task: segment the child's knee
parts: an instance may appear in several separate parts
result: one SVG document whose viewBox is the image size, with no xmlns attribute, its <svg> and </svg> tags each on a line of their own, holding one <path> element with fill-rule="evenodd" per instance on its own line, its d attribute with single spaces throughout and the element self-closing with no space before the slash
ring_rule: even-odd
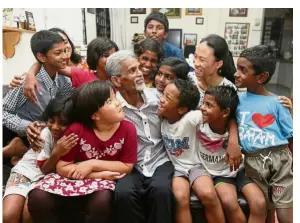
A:
<svg viewBox="0 0 300 223">
<path fill-rule="evenodd" d="M 212 187 L 202 188 L 200 195 L 199 193 L 199 198 L 204 205 L 211 205 L 216 204 L 216 203 L 218 199 L 218 197 L 214 188 Z"/>
<path fill-rule="evenodd" d="M 255 215 L 266 215 L 266 201 L 264 197 L 255 197 L 248 199 L 248 200 L 250 211 L 251 213 Z"/>
<path fill-rule="evenodd" d="M 189 206 L 190 204 L 190 196 L 188 191 L 180 190 L 175 190 L 174 192 L 173 190 L 178 206 L 183 207 Z"/>
<path fill-rule="evenodd" d="M 221 196 L 220 195 L 220 200 L 223 208 L 228 211 L 236 211 L 239 207 L 238 201 L 236 197 L 234 196 L 229 195 L 231 194 L 225 194 Z"/>
<path fill-rule="evenodd" d="M 20 222 L 21 217 L 21 213 L 18 213 L 16 212 L 12 209 L 4 209 L 3 212 L 3 223 L 11 223 Z"/>
</svg>

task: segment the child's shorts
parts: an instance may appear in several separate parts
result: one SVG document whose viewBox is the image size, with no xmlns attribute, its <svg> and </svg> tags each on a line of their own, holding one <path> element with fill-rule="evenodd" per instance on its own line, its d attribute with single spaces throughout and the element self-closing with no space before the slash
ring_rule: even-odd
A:
<svg viewBox="0 0 300 223">
<path fill-rule="evenodd" d="M 245 153 L 245 172 L 246 176 L 252 178 L 255 183 L 261 188 L 265 196 L 267 204 L 267 209 L 276 208 L 289 208 L 293 207 L 293 182 L 292 161 L 292 157 L 286 145 L 281 146 L 272 147 L 254 152 L 249 153 Z"/>
<path fill-rule="evenodd" d="M 36 182 L 33 182 L 29 179 L 21 174 L 13 172 L 12 172 L 7 182 L 4 195 L 3 198 L 4 199 L 7 195 L 16 194 L 23 196 L 26 198 L 29 192 L 33 187 L 35 183 Z"/>
<path fill-rule="evenodd" d="M 242 169 L 237 173 L 236 177 L 228 177 L 216 176 L 212 175 L 201 165 L 198 166 L 193 168 L 189 171 L 190 175 L 190 178 L 194 180 L 195 181 L 198 177 L 205 176 L 210 176 L 212 179 L 214 183 L 215 188 L 219 185 L 223 183 L 228 183 L 232 184 L 236 186 L 238 191 L 241 191 L 244 186 L 249 183 L 254 183 L 251 179 L 245 176 L 245 174 L 244 169 Z"/>
<path fill-rule="evenodd" d="M 202 173 L 200 172 L 194 172 L 191 174 L 192 173 L 187 174 L 183 172 L 176 170 L 175 170 L 173 178 L 174 177 L 182 177 L 189 181 L 190 185 L 191 188 L 194 182 L 197 178 L 202 176 Z M 196 167 L 197 169 L 199 168 L 197 167 Z"/>
</svg>

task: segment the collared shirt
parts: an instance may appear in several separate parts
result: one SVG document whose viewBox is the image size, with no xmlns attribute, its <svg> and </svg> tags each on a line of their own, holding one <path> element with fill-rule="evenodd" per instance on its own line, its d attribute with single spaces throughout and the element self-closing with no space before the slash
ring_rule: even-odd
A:
<svg viewBox="0 0 300 223">
<path fill-rule="evenodd" d="M 71 95 L 73 92 L 73 88 L 70 79 L 66 77 L 59 75 L 55 76 L 54 80 L 51 79 L 49 75 L 46 71 L 43 66 L 42 66 L 36 77 L 41 94 L 36 91 L 36 95 L 39 101 L 35 104 L 29 101 L 24 95 L 24 88 L 23 86 L 10 90 L 5 97 L 3 103 L 3 124 L 9 129 L 17 133 L 21 136 L 26 135 L 26 129 L 31 122 L 41 120 L 42 113 L 48 104 L 50 100 L 54 98 L 59 95 Z"/>
<path fill-rule="evenodd" d="M 163 42 L 164 57 L 163 55 L 164 58 L 171 57 L 175 57 L 179 58 L 183 60 L 185 60 L 184 56 L 181 50 L 177 47 L 176 46 L 169 43 L 165 40 Z"/>
<path fill-rule="evenodd" d="M 144 103 L 139 109 L 127 103 L 120 93 L 118 91 L 116 95 L 120 101 L 126 116 L 125 115 L 125 119 L 131 121 L 135 126 L 137 131 L 138 141 L 138 152 L 137 157 L 138 159 L 135 168 L 140 171 L 143 175 L 147 177 L 151 177 L 154 173 L 156 168 L 168 161 L 169 159 L 163 144 L 161 133 L 161 121 L 157 114 L 157 111 L 159 103 L 159 94 L 155 88 L 145 88 L 141 94 L 143 98 Z"/>
</svg>

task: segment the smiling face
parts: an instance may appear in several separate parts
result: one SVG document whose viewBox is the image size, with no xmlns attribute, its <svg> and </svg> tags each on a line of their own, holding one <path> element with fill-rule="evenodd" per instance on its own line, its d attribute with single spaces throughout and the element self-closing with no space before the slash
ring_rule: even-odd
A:
<svg viewBox="0 0 300 223">
<path fill-rule="evenodd" d="M 177 116 L 179 120 L 180 119 L 179 108 L 178 109 L 179 98 L 178 98 L 180 93 L 174 83 L 170 83 L 172 84 L 168 84 L 164 90 L 164 91 L 160 98 L 160 103 L 158 109 L 158 115 L 168 120 L 168 121 L 171 120 L 178 119 L 176 118 Z"/>
<path fill-rule="evenodd" d="M 223 113 L 221 109 L 217 103 L 214 96 L 206 94 L 205 93 L 203 105 L 201 105 L 200 109 L 202 113 L 203 121 L 203 123 L 214 123 L 219 122 L 222 118 L 223 120 Z"/>
<path fill-rule="evenodd" d="M 111 124 L 117 123 L 121 121 L 125 118 L 125 114 L 122 108 L 122 106 L 120 102 L 116 97 L 112 89 L 111 89 L 110 93 L 110 97 L 105 101 L 104 105 L 97 110 L 93 115 L 92 118 L 94 121 L 98 121 L 102 123 Z"/>
<path fill-rule="evenodd" d="M 65 45 L 66 54 L 67 60 L 67 65 L 69 65 L 71 56 L 72 54 L 72 48 L 70 42 L 68 40 L 67 36 L 62 33 L 58 32 L 59 35 L 63 38 Z"/>
<path fill-rule="evenodd" d="M 215 59 L 214 52 L 213 48 L 212 48 L 205 43 L 207 42 L 203 42 L 199 44 L 198 44 L 195 51 L 194 56 L 195 75 L 199 78 L 206 78 L 206 77 L 216 73 L 221 66 L 223 65 L 223 61 L 216 61 Z"/>
<path fill-rule="evenodd" d="M 40 61 L 44 63 L 47 63 L 49 66 L 54 67 L 55 70 L 58 70 L 66 68 L 67 62 L 67 55 L 65 51 L 65 44 L 64 42 L 60 42 L 53 45 L 51 49 L 48 51 L 46 55 L 43 55 L 39 53 L 38 52 L 37 56 Z"/>
<path fill-rule="evenodd" d="M 63 117 L 58 116 L 54 116 L 54 117 L 48 119 L 47 126 L 49 129 L 53 137 L 57 140 L 62 136 L 64 132 L 67 127 L 68 123 Z"/>
<path fill-rule="evenodd" d="M 167 33 L 166 33 L 164 25 L 158 21 L 154 20 L 150 20 L 147 25 L 146 28 L 145 32 L 145 36 L 148 37 L 152 38 L 162 43 L 165 38 L 167 37 Z"/>
<path fill-rule="evenodd" d="M 252 66 L 252 63 L 245 58 L 241 57 L 239 57 L 237 61 L 237 70 L 234 76 L 235 78 L 235 83 L 236 87 L 241 88 L 249 88 L 254 87 L 259 85 L 259 81 L 260 75 L 255 75 L 255 72 Z"/>
<path fill-rule="evenodd" d="M 166 65 L 161 65 L 155 77 L 155 85 L 158 91 L 163 92 L 167 85 L 176 79 L 176 75 L 173 71 L 171 67 Z"/>
<path fill-rule="evenodd" d="M 121 65 L 121 71 L 120 75 L 117 76 L 113 76 L 111 80 L 112 80 L 115 86 L 128 92 L 132 92 L 141 91 L 145 88 L 145 85 L 143 75 L 139 68 L 140 65 L 136 58 L 130 57 L 121 62 L 120 67 Z"/>
<path fill-rule="evenodd" d="M 147 50 L 139 56 L 138 60 L 140 64 L 139 70 L 140 68 L 140 70 L 143 74 L 145 81 L 147 81 L 150 79 L 150 75 L 153 71 L 157 65 L 158 61 L 158 59 L 157 54 L 149 50 Z"/>
</svg>

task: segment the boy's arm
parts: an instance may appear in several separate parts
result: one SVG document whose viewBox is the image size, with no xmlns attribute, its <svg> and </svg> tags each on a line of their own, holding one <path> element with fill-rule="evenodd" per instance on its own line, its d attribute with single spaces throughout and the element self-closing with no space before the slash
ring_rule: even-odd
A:
<svg viewBox="0 0 300 223">
<path fill-rule="evenodd" d="M 36 103 L 37 103 L 38 100 L 35 91 L 36 89 L 40 94 L 40 92 L 36 76 L 40 69 L 41 69 L 41 65 L 38 61 L 31 66 L 31 67 L 26 76 L 24 84 L 24 94 L 31 102 Z M 66 68 L 59 71 L 59 75 L 60 74 L 70 77 L 71 75 L 71 69 L 70 67 L 66 67 Z"/>
<path fill-rule="evenodd" d="M 228 147 L 227 147 L 225 159 L 227 163 L 229 163 L 231 171 L 236 170 L 238 169 L 242 159 L 242 155 L 241 150 L 239 145 L 238 132 L 238 127 L 235 119 L 233 118 L 231 118 L 229 122 L 229 132 Z"/>
<path fill-rule="evenodd" d="M 41 152 L 38 157 L 37 162 L 40 167 L 42 173 L 47 174 L 53 171 L 61 157 L 63 156 L 71 150 L 77 143 L 78 139 L 77 135 L 73 134 L 67 135 L 69 136 L 64 136 L 58 140 L 55 146 L 51 144 L 51 138 L 52 138 L 51 134 L 49 130 L 43 130 L 42 134 L 43 138 L 46 138 L 43 150 Z"/>
<path fill-rule="evenodd" d="M 3 100 L 3 125 L 4 125 L 9 129 L 17 133 L 22 136 L 22 135 L 26 135 L 26 130 L 31 121 L 23 119 L 17 116 L 17 109 L 26 102 L 26 98 L 23 94 L 23 89 L 22 87 L 18 87 L 9 91 Z"/>
</svg>

